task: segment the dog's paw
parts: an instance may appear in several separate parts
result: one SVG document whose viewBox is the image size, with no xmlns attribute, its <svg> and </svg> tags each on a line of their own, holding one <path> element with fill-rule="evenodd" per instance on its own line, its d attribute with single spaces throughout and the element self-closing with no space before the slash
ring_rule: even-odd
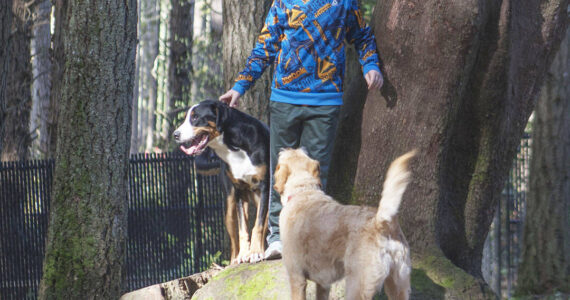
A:
<svg viewBox="0 0 570 300">
<path fill-rule="evenodd" d="M 250 262 L 250 255 L 249 251 L 247 252 L 241 252 L 240 250 L 240 252 L 234 261 L 235 261 L 235 264 L 247 263 Z M 231 263 L 234 264 L 234 262 Z"/>
<path fill-rule="evenodd" d="M 256 263 L 261 261 L 264 260 L 265 255 L 264 254 L 263 252 L 259 253 L 252 253 L 249 258 L 249 262 L 252 263 Z"/>
</svg>

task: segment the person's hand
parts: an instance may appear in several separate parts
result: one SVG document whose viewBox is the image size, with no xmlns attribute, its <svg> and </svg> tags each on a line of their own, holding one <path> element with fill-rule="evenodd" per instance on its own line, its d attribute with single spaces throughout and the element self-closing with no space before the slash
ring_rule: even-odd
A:
<svg viewBox="0 0 570 300">
<path fill-rule="evenodd" d="M 240 93 L 232 89 L 231 89 L 219 97 L 219 100 L 229 105 L 229 106 L 234 108 L 238 106 L 239 104 L 239 98 L 241 97 Z"/>
<path fill-rule="evenodd" d="M 375 70 L 371 70 L 365 74 L 365 79 L 367 83 L 368 89 L 368 90 L 375 89 L 379 89 L 382 87 L 383 83 L 383 77 L 381 73 Z"/>
</svg>

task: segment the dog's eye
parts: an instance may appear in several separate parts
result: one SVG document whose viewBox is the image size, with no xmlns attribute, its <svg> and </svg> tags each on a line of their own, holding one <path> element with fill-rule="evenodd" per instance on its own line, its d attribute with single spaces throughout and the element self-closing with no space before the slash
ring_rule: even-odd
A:
<svg viewBox="0 0 570 300">
<path fill-rule="evenodd" d="M 191 114 L 190 120 L 191 122 L 195 122 L 198 118 L 197 115 L 193 114 L 192 116 Z"/>
</svg>

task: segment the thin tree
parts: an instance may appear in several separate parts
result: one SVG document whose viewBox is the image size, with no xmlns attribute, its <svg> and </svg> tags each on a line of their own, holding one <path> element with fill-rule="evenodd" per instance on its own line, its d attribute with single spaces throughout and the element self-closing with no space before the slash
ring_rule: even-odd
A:
<svg viewBox="0 0 570 300">
<path fill-rule="evenodd" d="M 198 102 L 205 99 L 216 99 L 222 92 L 224 88 L 222 70 L 223 60 L 222 45 L 223 29 L 222 14 L 222 0 L 203 0 L 196 3 L 195 16 L 195 20 L 193 29 L 194 33 L 193 49 L 193 74 L 191 94 L 194 102 Z"/>
<path fill-rule="evenodd" d="M 516 294 L 523 295 L 563 293 L 570 294 L 570 179 L 570 78 L 567 74 L 569 69 L 570 57 L 569 45 L 570 41 L 570 31 L 567 31 L 566 36 L 548 73 L 539 98 L 532 129 L 532 154 L 530 168 L 529 189 L 527 198 L 521 263 L 518 270 Z"/>
<path fill-rule="evenodd" d="M 140 19 L 140 59 L 139 88 L 139 131 L 141 135 L 142 150 L 147 151 L 151 151 L 154 144 L 156 115 L 155 114 L 158 89 L 157 75 L 155 65 L 155 61 L 159 53 L 160 4 L 160 1 L 148 0 L 141 0 Z"/>
<path fill-rule="evenodd" d="M 33 132 L 32 153 L 35 157 L 44 157 L 48 152 L 49 140 L 48 131 L 48 117 L 50 105 L 50 75 L 51 69 L 50 52 L 51 34 L 50 30 L 51 20 L 51 4 L 50 0 L 42 0 L 35 4 L 33 8 L 33 35 L 31 43 L 32 58 L 32 71 L 33 75 L 32 86 L 32 108 L 30 120 L 30 131 Z"/>
<path fill-rule="evenodd" d="M 163 119 L 161 138 L 165 148 L 172 140 L 171 136 L 175 127 L 183 121 L 184 115 L 184 111 L 180 111 L 176 108 L 187 107 L 191 104 L 191 78 L 193 70 L 192 65 L 193 30 L 194 16 L 194 0 L 175 0 L 171 2 L 172 6 L 170 10 L 169 26 L 170 32 L 168 48 L 169 52 L 168 59 L 168 69 L 167 82 L 168 96 L 165 103 L 166 115 Z"/>
<path fill-rule="evenodd" d="M 2 113 L 2 124 L 0 134 L 1 144 L 0 153 L 0 160 L 5 161 L 22 160 L 28 157 L 31 138 L 29 127 L 31 104 L 31 89 L 32 75 L 30 55 L 31 28 L 32 20 L 27 7 L 27 2 L 23 0 L 14 0 L 12 8 L 13 17 L 12 21 L 9 52 L 6 58 L 10 60 L 6 80 L 5 92 Z"/>
<path fill-rule="evenodd" d="M 3 147 L 3 140 L 1 137 L 1 133 L 4 132 L 5 120 L 6 120 L 5 116 L 7 112 L 6 97 L 6 88 L 10 66 L 10 61 L 11 29 L 13 16 L 12 11 L 13 0 L 9 0 L 0 2 L 0 152 Z"/>
<path fill-rule="evenodd" d="M 271 0 L 255 1 L 229 0 L 223 0 L 223 63 L 225 91 L 232 87 L 238 73 L 244 68 L 246 61 L 252 50 L 264 24 L 265 17 L 272 2 Z M 268 69 L 256 82 L 255 86 L 246 93 L 244 97 L 240 98 L 240 108 L 248 113 L 261 120 L 268 121 L 268 110 L 269 98 L 271 90 L 271 76 L 272 71 Z"/>
<path fill-rule="evenodd" d="M 130 102 L 132 98 L 136 42 L 136 0 L 122 1 L 98 0 L 67 3 L 67 21 L 61 33 L 65 55 L 58 127 L 57 153 L 45 257 L 39 299 L 116 299 L 120 297 L 122 278 L 122 263 L 124 259 L 127 209 L 127 177 L 130 125 Z"/>
<path fill-rule="evenodd" d="M 333 174 L 330 185 L 346 185 L 342 201 L 375 205 L 380 196 L 384 173 L 391 160 L 413 148 L 420 151 L 413 165 L 414 175 L 401 207 L 400 221 L 413 251 L 414 279 L 434 283 L 432 290 L 415 282 L 416 294 L 432 297 L 454 297 L 459 299 L 493 297 L 482 280 L 481 269 L 482 249 L 502 187 L 529 116 L 533 109 L 545 73 L 557 49 L 567 24 L 567 0 L 493 1 L 451 1 L 431 0 L 416 2 L 397 0 L 377 1 L 371 23 L 374 29 L 385 78 L 382 91 L 369 93 L 363 106 L 354 110 L 363 117 L 336 139 L 347 147 L 344 151 L 337 151 L 333 160 L 340 174 Z M 347 161 L 357 163 L 356 168 L 343 168 Z"/>
</svg>

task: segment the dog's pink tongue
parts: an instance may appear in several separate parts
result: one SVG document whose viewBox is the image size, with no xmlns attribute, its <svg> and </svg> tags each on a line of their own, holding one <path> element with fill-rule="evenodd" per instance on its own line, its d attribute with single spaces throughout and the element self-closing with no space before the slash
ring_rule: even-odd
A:
<svg viewBox="0 0 570 300">
<path fill-rule="evenodd" d="M 195 154 L 197 151 L 198 146 L 192 146 L 188 148 L 186 148 L 182 145 L 181 144 L 180 148 L 184 153 L 191 156 Z"/>
</svg>

